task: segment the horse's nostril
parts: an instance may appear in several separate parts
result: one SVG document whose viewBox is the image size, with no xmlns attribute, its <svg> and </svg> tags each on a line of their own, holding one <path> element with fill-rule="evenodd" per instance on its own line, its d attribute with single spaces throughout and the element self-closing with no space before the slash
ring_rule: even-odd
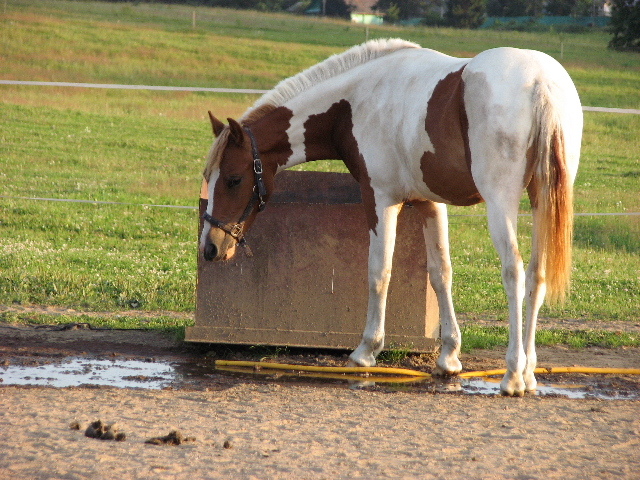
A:
<svg viewBox="0 0 640 480">
<path fill-rule="evenodd" d="M 208 242 L 203 251 L 203 255 L 205 259 L 205 260 L 210 261 L 214 260 L 216 258 L 217 254 L 218 253 L 217 248 L 214 244 Z"/>
</svg>

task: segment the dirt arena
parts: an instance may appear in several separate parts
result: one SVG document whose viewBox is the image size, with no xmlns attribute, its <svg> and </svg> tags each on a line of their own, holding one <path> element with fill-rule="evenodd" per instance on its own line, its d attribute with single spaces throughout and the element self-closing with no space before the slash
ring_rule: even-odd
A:
<svg viewBox="0 0 640 480">
<path fill-rule="evenodd" d="M 629 376 L 562 376 L 561 383 L 588 382 L 595 396 L 585 399 L 572 399 L 562 396 L 528 396 L 521 398 L 441 392 L 429 386 L 367 386 L 356 389 L 342 383 L 290 382 L 276 375 L 267 377 L 223 375 L 202 369 L 197 376 L 184 375 L 179 382 L 159 390 L 87 386 L 63 388 L 13 386 L 0 383 L 0 479 L 14 479 L 402 479 L 461 478 L 531 479 L 640 478 L 640 378 Z M 71 357 L 136 358 L 187 365 L 206 363 L 211 356 L 202 349 L 186 348 L 157 333 L 108 331 L 39 329 L 23 326 L 0 325 L 0 372 L 12 365 L 38 365 Z M 539 351 L 540 366 L 640 367 L 640 349 L 588 349 L 544 348 Z M 502 368 L 504 351 L 478 351 L 462 358 L 466 370 Z M 98 419 L 116 426 L 126 437 L 125 441 L 101 440 L 84 436 L 85 426 Z M 174 429 L 195 440 L 178 445 L 152 445 L 144 442 L 150 438 L 166 435 Z M 307 354 L 277 360 L 340 364 L 344 359 L 324 354 L 313 358 Z M 410 358 L 411 368 L 429 369 L 430 358 Z M 596 397 L 600 390 L 624 399 L 603 400 Z M 242 352 L 221 352 L 242 358 Z M 69 428 L 76 421 L 81 430 Z"/>
</svg>

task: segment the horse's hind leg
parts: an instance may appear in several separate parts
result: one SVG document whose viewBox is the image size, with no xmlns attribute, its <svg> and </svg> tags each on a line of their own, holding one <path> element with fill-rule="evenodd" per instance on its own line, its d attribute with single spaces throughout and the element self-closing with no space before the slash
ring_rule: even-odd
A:
<svg viewBox="0 0 640 480">
<path fill-rule="evenodd" d="M 438 302 L 441 328 L 441 352 L 436 364 L 435 374 L 446 375 L 458 374 L 463 368 L 458 357 L 461 345 L 461 334 L 455 315 L 452 298 L 452 271 L 449 250 L 448 223 L 446 205 L 427 201 L 411 202 L 421 213 L 425 221 L 423 230 L 427 252 L 427 267 L 431 284 L 436 294 Z"/>
<path fill-rule="evenodd" d="M 538 314 L 540 308 L 544 300 L 546 291 L 545 274 L 544 269 L 537 246 L 536 230 L 534 227 L 532 241 L 532 253 L 530 262 L 526 273 L 525 288 L 526 320 L 524 345 L 526 356 L 526 363 L 524 375 L 525 386 L 527 391 L 532 391 L 536 389 L 537 383 L 534 373 L 537 361 L 537 356 L 535 346 L 535 339 Z M 534 223 L 542 220 L 537 217 L 538 212 L 535 208 L 533 212 Z"/>
<path fill-rule="evenodd" d="M 523 375 L 527 361 L 522 339 L 522 307 L 525 289 L 523 262 L 518 249 L 516 234 L 517 210 L 518 204 L 517 200 L 513 202 L 503 201 L 496 201 L 487 199 L 487 205 L 490 231 L 492 239 L 501 259 L 503 284 L 508 298 L 510 326 L 509 331 L 509 341 L 506 358 L 507 371 L 501 383 L 501 391 L 504 395 L 515 396 L 522 396 L 525 391 L 525 384 Z M 514 205 L 510 210 L 506 206 L 510 203 Z"/>
</svg>

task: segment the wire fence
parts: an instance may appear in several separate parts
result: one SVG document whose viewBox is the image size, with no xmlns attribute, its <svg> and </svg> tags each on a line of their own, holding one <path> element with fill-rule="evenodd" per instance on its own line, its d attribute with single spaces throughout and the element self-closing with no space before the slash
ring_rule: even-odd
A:
<svg viewBox="0 0 640 480">
<path fill-rule="evenodd" d="M 33 197 L 0 195 L 0 199 L 55 202 L 79 203 L 83 204 L 106 205 L 135 206 L 139 207 L 156 208 L 189 209 L 196 210 L 200 207 L 195 206 L 181 205 L 144 204 L 140 203 L 135 203 L 108 201 L 103 201 L 83 199 L 69 199 L 59 198 Z M 573 215 L 577 217 L 598 216 L 640 216 L 640 212 L 597 212 L 589 213 L 581 212 Z M 486 217 L 486 214 L 450 214 L 449 217 Z M 531 213 L 519 213 L 518 217 L 532 217 Z"/>
</svg>

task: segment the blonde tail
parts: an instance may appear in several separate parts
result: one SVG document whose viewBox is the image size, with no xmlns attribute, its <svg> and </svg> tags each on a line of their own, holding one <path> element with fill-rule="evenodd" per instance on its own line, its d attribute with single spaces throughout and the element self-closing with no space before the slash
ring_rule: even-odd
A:
<svg viewBox="0 0 640 480">
<path fill-rule="evenodd" d="M 572 242 L 573 232 L 573 182 L 567 166 L 563 130 L 550 98 L 547 85 L 537 84 L 534 96 L 534 118 L 533 147 L 535 154 L 533 177 L 528 189 L 534 212 L 534 238 L 539 260 L 544 267 L 547 290 L 547 297 L 550 303 L 561 303 L 565 300 L 570 284 Z"/>
</svg>

